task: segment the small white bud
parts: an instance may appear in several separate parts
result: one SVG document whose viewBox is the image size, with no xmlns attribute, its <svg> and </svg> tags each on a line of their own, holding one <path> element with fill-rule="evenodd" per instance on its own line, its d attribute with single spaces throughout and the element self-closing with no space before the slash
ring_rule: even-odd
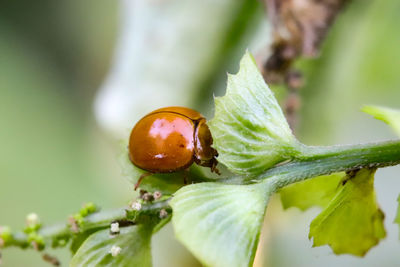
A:
<svg viewBox="0 0 400 267">
<path fill-rule="evenodd" d="M 39 218 L 39 216 L 35 213 L 31 213 L 26 216 L 26 221 L 27 225 L 36 225 L 40 223 Z"/>
<path fill-rule="evenodd" d="M 157 200 L 161 198 L 162 197 L 162 193 L 158 191 L 155 191 L 153 194 L 154 199 Z"/>
<path fill-rule="evenodd" d="M 117 222 L 113 223 L 111 223 L 111 228 L 110 230 L 112 234 L 116 234 L 120 232 L 119 223 Z"/>
<path fill-rule="evenodd" d="M 168 212 L 164 209 L 161 209 L 160 212 L 159 217 L 162 219 L 166 218 L 168 216 Z"/>
<path fill-rule="evenodd" d="M 141 198 L 145 201 L 148 202 L 150 202 L 154 200 L 154 198 L 153 194 L 147 192 L 143 194 Z"/>
<path fill-rule="evenodd" d="M 132 209 L 137 211 L 141 210 L 142 206 L 141 203 L 137 202 L 133 202 L 131 205 L 131 207 Z"/>
<path fill-rule="evenodd" d="M 118 246 L 113 245 L 111 248 L 109 254 L 110 252 L 113 257 L 114 257 L 118 256 L 121 252 L 122 249 Z"/>
</svg>

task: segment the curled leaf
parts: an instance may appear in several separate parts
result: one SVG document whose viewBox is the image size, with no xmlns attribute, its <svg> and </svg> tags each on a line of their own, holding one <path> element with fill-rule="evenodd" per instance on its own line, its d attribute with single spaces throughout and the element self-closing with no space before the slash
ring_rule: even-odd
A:
<svg viewBox="0 0 400 267">
<path fill-rule="evenodd" d="M 383 223 L 384 215 L 378 206 L 373 185 L 375 169 L 360 169 L 354 177 L 350 177 L 342 183 L 344 184 L 330 203 L 311 223 L 310 228 L 309 238 L 313 238 L 313 246 L 329 245 L 335 254 L 352 254 L 358 256 L 364 256 L 368 250 L 379 243 L 380 239 L 384 238 L 386 234 Z"/>
<path fill-rule="evenodd" d="M 366 106 L 361 110 L 388 124 L 395 131 L 398 136 L 400 136 L 400 110 L 383 107 L 375 106 Z M 398 200 L 399 204 L 396 218 L 394 222 L 400 225 L 400 196 L 399 194 Z"/>
</svg>

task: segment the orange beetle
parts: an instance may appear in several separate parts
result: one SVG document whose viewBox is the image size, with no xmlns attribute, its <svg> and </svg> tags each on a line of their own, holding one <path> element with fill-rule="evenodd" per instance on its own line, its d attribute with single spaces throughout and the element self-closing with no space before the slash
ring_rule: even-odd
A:
<svg viewBox="0 0 400 267">
<path fill-rule="evenodd" d="M 218 155 L 217 151 L 211 147 L 213 140 L 205 119 L 198 111 L 183 107 L 166 107 L 154 111 L 145 116 L 136 124 L 132 130 L 129 141 L 129 156 L 132 163 L 136 166 L 149 172 L 141 176 L 135 186 L 136 190 L 144 177 L 155 173 L 168 173 L 186 169 L 191 166 L 194 162 L 201 166 L 210 167 L 213 172 L 220 173 L 216 168 L 217 162 L 216 158 Z"/>
</svg>

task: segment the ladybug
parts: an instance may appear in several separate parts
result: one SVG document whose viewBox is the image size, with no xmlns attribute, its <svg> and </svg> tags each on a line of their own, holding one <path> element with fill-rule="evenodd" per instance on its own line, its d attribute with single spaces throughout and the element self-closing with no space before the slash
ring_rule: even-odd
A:
<svg viewBox="0 0 400 267">
<path fill-rule="evenodd" d="M 135 187 L 135 191 L 143 178 L 154 173 L 169 173 L 188 169 L 194 162 L 201 166 L 210 167 L 212 172 L 220 173 L 216 167 L 217 163 L 216 157 L 218 156 L 217 151 L 211 147 L 213 141 L 211 133 L 206 123 L 206 119 L 197 111 L 184 107 L 166 107 L 154 111 L 148 114 L 138 121 L 131 132 L 129 140 L 129 157 L 132 163 L 139 168 L 148 171 L 140 177 Z"/>
</svg>

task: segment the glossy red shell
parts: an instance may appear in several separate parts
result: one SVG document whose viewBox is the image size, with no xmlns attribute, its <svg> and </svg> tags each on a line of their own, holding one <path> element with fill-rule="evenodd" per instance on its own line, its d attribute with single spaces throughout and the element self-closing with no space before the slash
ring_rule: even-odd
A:
<svg viewBox="0 0 400 267">
<path fill-rule="evenodd" d="M 155 173 L 161 173 L 178 171 L 189 167 L 194 161 L 203 166 L 215 167 L 216 163 L 215 157 L 216 151 L 211 147 L 212 141 L 211 133 L 205 123 L 205 119 L 201 114 L 194 110 L 182 107 L 169 107 L 156 110 L 145 116 L 136 124 L 131 133 L 129 143 L 129 155 L 133 164 L 142 169 Z"/>
</svg>

